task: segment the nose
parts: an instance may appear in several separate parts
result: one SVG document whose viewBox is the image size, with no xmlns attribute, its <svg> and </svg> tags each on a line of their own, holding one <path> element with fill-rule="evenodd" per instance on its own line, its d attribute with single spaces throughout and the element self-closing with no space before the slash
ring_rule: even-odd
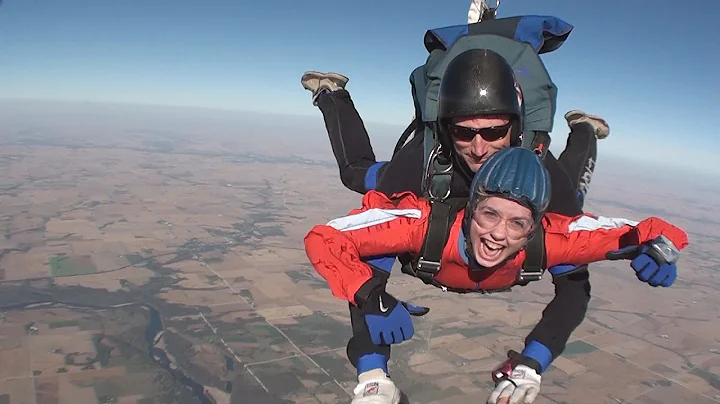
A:
<svg viewBox="0 0 720 404">
<path fill-rule="evenodd" d="M 497 241 L 502 241 L 506 239 L 507 237 L 507 228 L 506 224 L 503 219 L 497 223 L 497 225 L 491 230 L 490 234 L 493 239 Z"/>
<path fill-rule="evenodd" d="M 471 142 L 471 147 L 472 153 L 476 156 L 482 156 L 487 153 L 488 149 L 488 143 L 483 139 L 481 135 L 477 134 Z"/>
</svg>

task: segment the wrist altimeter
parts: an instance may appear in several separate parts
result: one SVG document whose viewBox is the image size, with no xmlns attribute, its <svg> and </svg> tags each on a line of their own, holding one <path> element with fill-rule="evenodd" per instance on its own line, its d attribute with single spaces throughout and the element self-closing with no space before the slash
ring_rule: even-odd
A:
<svg viewBox="0 0 720 404">
<path fill-rule="evenodd" d="M 668 238 L 663 235 L 661 235 L 645 244 L 649 247 L 645 253 L 655 260 L 658 263 L 674 264 L 679 260 L 680 252 L 676 246 Z"/>
</svg>

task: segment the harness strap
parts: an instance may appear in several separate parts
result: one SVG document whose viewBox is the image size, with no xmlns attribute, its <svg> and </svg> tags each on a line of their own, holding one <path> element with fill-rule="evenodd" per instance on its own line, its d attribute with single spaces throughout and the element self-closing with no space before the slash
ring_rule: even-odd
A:
<svg viewBox="0 0 720 404">
<path fill-rule="evenodd" d="M 442 253 L 451 228 L 452 210 L 452 205 L 446 201 L 436 200 L 431 203 L 431 210 L 429 220 L 428 227 L 421 251 L 416 263 L 417 276 L 425 283 L 429 285 L 440 268 L 442 257 Z"/>
<path fill-rule="evenodd" d="M 523 264 L 523 268 L 518 273 L 516 284 L 524 286 L 531 282 L 540 280 L 544 274 L 547 261 L 545 245 L 545 233 L 542 228 L 537 230 L 529 241 L 525 248 L 526 254 L 526 258 Z"/>
<path fill-rule="evenodd" d="M 518 277 L 516 283 L 521 286 L 526 286 L 529 282 L 540 280 L 544 274 L 547 262 L 545 243 L 545 233 L 541 226 L 529 241 L 525 249 L 526 253 L 526 258 L 523 264 L 523 268 L 518 273 Z M 533 135 L 529 148 L 543 160 L 548 152 L 551 139 L 547 132 L 538 131 Z"/>
<path fill-rule="evenodd" d="M 406 128 L 397 142 L 393 154 L 393 158 L 400 150 L 405 144 L 408 139 L 413 132 L 418 132 L 422 128 L 420 125 L 421 122 L 416 116 Z"/>
</svg>

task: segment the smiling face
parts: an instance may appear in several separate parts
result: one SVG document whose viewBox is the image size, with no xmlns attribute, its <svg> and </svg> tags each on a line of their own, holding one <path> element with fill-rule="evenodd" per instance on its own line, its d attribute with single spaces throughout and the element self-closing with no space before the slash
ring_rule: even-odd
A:
<svg viewBox="0 0 720 404">
<path fill-rule="evenodd" d="M 499 197 L 491 196 L 478 203 L 474 210 L 469 230 L 470 249 L 476 261 L 484 267 L 494 267 L 502 263 L 525 246 L 534 227 L 533 219 L 531 210 L 517 202 Z"/>
<path fill-rule="evenodd" d="M 510 134 L 511 129 L 509 116 L 488 116 L 486 117 L 468 118 L 457 121 L 450 129 L 452 136 L 456 153 L 462 158 L 473 172 L 477 171 L 485 160 L 498 151 L 502 149 L 510 146 L 511 140 Z"/>
</svg>

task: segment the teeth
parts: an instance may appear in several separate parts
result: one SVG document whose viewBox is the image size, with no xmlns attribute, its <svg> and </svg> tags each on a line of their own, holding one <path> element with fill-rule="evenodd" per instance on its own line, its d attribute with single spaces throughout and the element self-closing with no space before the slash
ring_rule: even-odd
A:
<svg viewBox="0 0 720 404">
<path fill-rule="evenodd" d="M 482 245 L 483 254 L 486 259 L 492 260 L 499 256 L 504 248 L 502 245 L 497 244 L 490 242 L 487 240 L 483 240 Z"/>
</svg>

